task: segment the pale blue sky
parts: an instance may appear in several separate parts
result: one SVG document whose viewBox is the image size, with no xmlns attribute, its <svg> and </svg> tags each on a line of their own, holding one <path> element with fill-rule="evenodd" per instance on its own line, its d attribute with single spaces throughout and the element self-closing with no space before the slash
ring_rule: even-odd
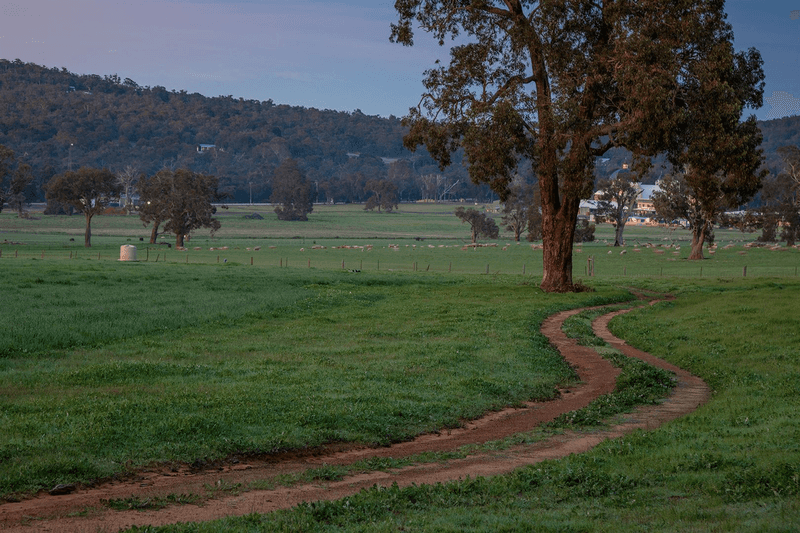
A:
<svg viewBox="0 0 800 533">
<path fill-rule="evenodd" d="M 359 109 L 370 115 L 402 116 L 417 102 L 422 91 L 422 74 L 437 58 L 446 59 L 447 54 L 422 33 L 417 36 L 414 48 L 389 43 L 390 23 L 395 20 L 393 0 L 284 1 L 267 0 L 0 0 L 0 58 L 21 60 L 51 67 L 63 67 L 80 74 L 117 74 L 141 84 L 200 93 L 209 96 L 228 95 L 292 105 L 348 111 Z M 762 119 L 800 113 L 800 0 L 728 0 L 727 8 L 739 49 L 755 46 L 764 56 L 767 81 L 765 107 L 756 113 Z"/>
</svg>

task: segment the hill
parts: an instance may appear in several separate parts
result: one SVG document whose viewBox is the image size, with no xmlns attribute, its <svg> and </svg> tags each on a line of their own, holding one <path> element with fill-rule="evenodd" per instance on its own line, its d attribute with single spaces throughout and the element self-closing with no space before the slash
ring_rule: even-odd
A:
<svg viewBox="0 0 800 533">
<path fill-rule="evenodd" d="M 367 116 L 359 111 L 345 112 L 275 104 L 272 100 L 261 101 L 223 96 L 211 98 L 195 93 L 139 85 L 133 80 L 115 75 L 79 75 L 62 68 L 49 68 L 30 63 L 0 59 L 0 143 L 14 150 L 19 160 L 31 165 L 36 179 L 36 201 L 44 199 L 40 186 L 56 174 L 83 166 L 107 167 L 118 173 L 126 169 L 151 175 L 162 168 L 185 168 L 218 176 L 224 188 L 236 202 L 260 202 L 269 200 L 273 170 L 286 158 L 294 158 L 315 186 L 317 202 L 365 202 L 364 186 L 369 179 L 389 179 L 397 185 L 401 201 L 446 197 L 494 200 L 488 188 L 471 184 L 460 154 L 456 154 L 453 165 L 442 172 L 423 148 L 413 154 L 404 148 L 402 139 L 406 129 L 398 117 Z M 759 122 L 764 135 L 765 162 L 773 173 L 782 167 L 776 149 L 787 144 L 800 145 L 800 116 Z M 612 149 L 596 166 L 600 178 L 619 168 L 631 155 L 624 149 Z M 650 181 L 664 171 L 657 169 Z M 530 173 L 524 164 L 520 171 Z"/>
<path fill-rule="evenodd" d="M 461 182 L 453 192 L 461 196 L 478 197 L 483 189 L 470 186 L 462 165 L 455 165 L 442 174 L 424 150 L 411 154 L 401 143 L 405 130 L 400 119 L 364 115 L 361 111 L 345 112 L 281 105 L 266 101 L 236 99 L 231 96 L 208 97 L 184 91 L 169 91 L 162 87 L 141 87 L 133 80 L 115 75 L 77 75 L 65 69 L 49 68 L 19 61 L 0 60 L 0 143 L 14 150 L 18 158 L 32 166 L 39 184 L 48 181 L 52 175 L 81 166 L 108 167 L 117 172 L 127 167 L 150 175 L 164 167 L 182 167 L 219 176 L 227 191 L 238 201 L 262 201 L 269 198 L 272 172 L 285 158 L 294 157 L 317 187 L 317 201 L 363 201 L 365 180 L 388 177 L 398 183 L 403 200 L 414 200 L 436 193 L 421 178 L 427 174 L 441 174 L 440 182 Z"/>
</svg>

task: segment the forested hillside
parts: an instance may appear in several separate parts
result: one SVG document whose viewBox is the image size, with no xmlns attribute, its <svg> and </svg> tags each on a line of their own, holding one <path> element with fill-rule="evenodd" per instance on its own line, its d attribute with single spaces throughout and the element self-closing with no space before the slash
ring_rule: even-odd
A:
<svg viewBox="0 0 800 533">
<path fill-rule="evenodd" d="M 455 155 L 454 164 L 442 173 L 423 148 L 412 154 L 401 144 L 405 130 L 400 119 L 364 115 L 360 111 L 346 112 L 280 105 L 267 101 L 237 99 L 231 96 L 208 97 L 184 91 L 169 91 L 162 87 L 144 87 L 115 75 L 77 75 L 64 68 L 49 68 L 30 63 L 0 59 L 0 143 L 14 151 L 18 162 L 32 165 L 37 200 L 44 199 L 40 186 L 56 174 L 83 166 L 106 167 L 117 173 L 126 171 L 151 175 L 163 168 L 183 168 L 218 176 L 223 189 L 237 202 L 269 200 L 273 171 L 285 158 L 294 158 L 314 187 L 315 201 L 357 202 L 366 201 L 365 182 L 374 179 L 388 179 L 397 185 L 400 201 L 430 198 L 492 198 L 486 187 L 471 185 L 459 153 Z M 768 167 L 774 172 L 781 168 L 777 147 L 800 144 L 800 116 L 761 122 Z M 601 177 L 619 168 L 629 156 L 625 150 L 613 150 L 598 164 L 597 175 Z M 520 172 L 530 173 L 525 164 Z"/>
<path fill-rule="evenodd" d="M 107 167 L 118 173 L 128 168 L 150 176 L 162 168 L 185 168 L 218 176 L 225 190 L 238 201 L 267 201 L 270 195 L 272 171 L 285 159 L 294 157 L 315 187 L 316 201 L 365 201 L 364 184 L 371 179 L 391 179 L 398 185 L 401 201 L 440 196 L 445 188 L 461 180 L 449 193 L 464 197 L 487 196 L 487 190 L 469 185 L 465 170 L 459 163 L 441 173 L 423 149 L 413 154 L 402 147 L 404 129 L 399 118 L 368 116 L 358 111 L 345 112 L 279 105 L 266 101 L 247 100 L 224 96 L 210 98 L 181 91 L 169 91 L 162 87 L 141 87 L 134 81 L 116 76 L 78 75 L 65 70 L 16 61 L 0 60 L 0 143 L 14 151 L 18 161 L 31 165 L 38 185 L 49 180 L 53 175 L 82 166 Z"/>
</svg>

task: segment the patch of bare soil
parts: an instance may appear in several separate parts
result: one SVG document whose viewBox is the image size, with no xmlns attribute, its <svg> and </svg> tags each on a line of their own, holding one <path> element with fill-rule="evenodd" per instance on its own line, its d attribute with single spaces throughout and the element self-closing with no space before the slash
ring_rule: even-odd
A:
<svg viewBox="0 0 800 533">
<path fill-rule="evenodd" d="M 584 407 L 597 397 L 613 390 L 618 371 L 589 347 L 580 346 L 561 331 L 563 320 L 582 311 L 578 309 L 553 315 L 543 323 L 542 331 L 578 373 L 582 385 L 561 392 L 557 401 L 531 402 L 523 408 L 507 409 L 466 424 L 463 428 L 443 433 L 424 435 L 412 441 L 381 448 L 351 448 L 260 459 L 242 459 L 211 467 L 155 468 L 141 471 L 133 478 L 77 489 L 67 494 L 55 496 L 45 493 L 20 502 L 0 504 L 0 529 L 4 532 L 63 532 L 116 531 L 135 525 L 159 525 L 182 522 L 206 521 L 226 516 L 268 512 L 293 506 L 305 501 L 338 499 L 374 485 L 388 486 L 394 483 L 404 486 L 507 473 L 518 467 L 587 451 L 604 440 L 618 437 L 638 428 L 650 429 L 691 412 L 710 399 L 710 390 L 702 381 L 679 368 L 629 346 L 608 331 L 607 326 L 612 317 L 625 311 L 611 313 L 594 320 L 594 330 L 597 335 L 627 355 L 641 358 L 651 364 L 675 372 L 678 382 L 670 397 L 659 404 L 640 408 L 617 424 L 605 430 L 592 433 L 565 433 L 534 444 L 496 452 L 478 454 L 444 463 L 420 464 L 387 472 L 377 471 L 353 475 L 340 481 L 264 490 L 251 490 L 230 493 L 223 491 L 200 505 L 175 505 L 159 510 L 114 511 L 103 506 L 100 501 L 135 497 L 142 501 L 172 494 L 206 494 L 208 486 L 247 486 L 249 482 L 326 465 L 344 465 L 372 457 L 403 457 L 425 452 L 454 450 L 464 444 L 479 444 L 527 431 L 564 413 Z"/>
</svg>

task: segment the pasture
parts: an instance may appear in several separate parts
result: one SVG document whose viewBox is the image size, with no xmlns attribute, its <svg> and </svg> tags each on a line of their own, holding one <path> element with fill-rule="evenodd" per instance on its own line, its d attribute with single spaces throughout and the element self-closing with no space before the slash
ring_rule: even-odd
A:
<svg viewBox="0 0 800 533">
<path fill-rule="evenodd" d="M 184 251 L 139 242 L 150 233 L 135 217 L 95 217 L 92 249 L 82 247 L 83 217 L 0 216 L 0 319 L 5 326 L 0 344 L 0 493 L 9 500 L 65 482 L 90 482 L 154 463 L 209 461 L 241 453 L 271 453 L 346 441 L 381 445 L 457 424 L 486 412 L 534 398 L 551 398 L 556 387 L 572 384 L 575 375 L 538 332 L 542 319 L 561 309 L 630 301 L 630 286 L 676 294 L 678 299 L 614 319 L 615 334 L 704 378 L 714 389 L 714 399 L 695 413 L 652 432 L 638 432 L 581 455 L 497 477 L 429 487 L 375 489 L 338 502 L 309 504 L 290 511 L 198 525 L 165 527 L 163 531 L 339 530 L 542 531 L 788 531 L 800 528 L 800 438 L 798 421 L 800 250 L 744 247 L 755 236 L 717 230 L 717 252 L 702 262 L 688 262 L 688 233 L 628 227 L 626 252 L 605 246 L 611 229 L 599 226 L 598 241 L 575 248 L 575 275 L 596 292 L 548 296 L 537 289 L 542 251 L 501 238 L 496 246 L 462 250 L 468 231 L 452 214 L 453 206 L 402 205 L 399 214 L 380 215 L 352 206 L 316 206 L 308 225 L 270 220 L 268 208 L 260 208 L 265 220 L 244 219 L 251 207 L 228 210 L 217 235 L 195 234 Z M 120 245 L 138 245 L 139 263 L 118 262 Z M 595 276 L 587 276 L 588 256 L 594 256 Z"/>
<path fill-rule="evenodd" d="M 19 219 L 11 213 L 0 213 L 0 259 L 24 258 L 48 260 L 75 259 L 117 261 L 120 257 L 120 245 L 136 245 L 139 261 L 193 264 L 234 264 L 262 267 L 304 268 L 318 270 L 344 270 L 509 275 L 527 276 L 533 279 L 542 274 L 542 253 L 538 243 L 513 242 L 512 236 L 502 231 L 500 238 L 479 244 L 492 245 L 464 249 L 469 240 L 469 228 L 453 216 L 454 204 L 402 204 L 397 212 L 382 214 L 364 211 L 361 205 L 316 206 L 306 222 L 280 222 L 269 206 L 235 206 L 217 212 L 223 228 L 212 237 L 207 231 L 197 231 L 187 243 L 187 251 L 179 251 L 167 246 L 174 243 L 174 236 L 164 234 L 157 245 L 148 245 L 150 228 L 145 228 L 136 216 L 96 216 L 92 222 L 93 248 L 83 248 L 83 216 L 45 216 L 34 210 L 31 219 Z M 629 278 L 799 276 L 800 250 L 778 247 L 750 248 L 757 235 L 729 229 L 716 229 L 716 250 L 706 252 L 707 260 L 687 262 L 691 237 L 690 231 L 630 225 L 626 227 L 626 245 L 623 249 L 607 246 L 613 239 L 613 227 L 604 224 L 597 226 L 596 241 L 575 247 L 573 270 L 575 278 L 587 278 L 591 259 L 594 277 L 606 279 Z M 258 220 L 244 218 L 257 212 L 264 219 Z M 5 242 L 24 243 L 16 246 Z"/>
<path fill-rule="evenodd" d="M 301 531 L 443 531 L 714 532 L 788 532 L 800 529 L 800 428 L 798 410 L 800 367 L 800 331 L 796 312 L 800 286 L 796 280 L 720 280 L 646 283 L 648 289 L 673 291 L 678 298 L 614 319 L 611 329 L 631 343 L 693 372 L 713 387 L 713 399 L 695 412 L 655 430 L 635 432 L 623 438 L 605 442 L 587 453 L 519 469 L 509 475 L 470 479 L 431 486 L 375 487 L 338 501 L 309 503 L 267 515 L 251 515 L 198 524 L 132 528 L 136 532 Z"/>
</svg>

